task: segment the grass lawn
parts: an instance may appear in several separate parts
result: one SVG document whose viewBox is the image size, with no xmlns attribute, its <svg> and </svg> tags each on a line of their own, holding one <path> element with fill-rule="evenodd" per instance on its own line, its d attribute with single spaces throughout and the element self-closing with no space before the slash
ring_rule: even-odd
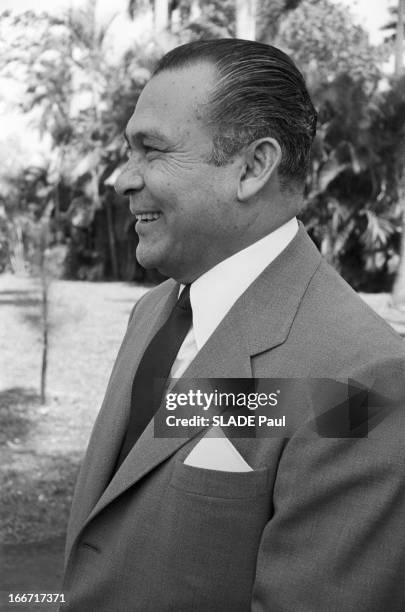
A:
<svg viewBox="0 0 405 612">
<path fill-rule="evenodd" d="M 36 542 L 64 535 L 77 470 L 84 453 L 92 425 L 99 409 L 116 354 L 123 336 L 132 306 L 147 289 L 123 283 L 99 283 L 54 281 L 50 290 L 50 307 L 51 329 L 49 343 L 47 402 L 45 406 L 40 406 L 39 393 L 41 351 L 39 286 L 33 280 L 0 274 L 0 485 L 2 493 L 0 500 L 0 541 L 6 544 Z"/>
</svg>

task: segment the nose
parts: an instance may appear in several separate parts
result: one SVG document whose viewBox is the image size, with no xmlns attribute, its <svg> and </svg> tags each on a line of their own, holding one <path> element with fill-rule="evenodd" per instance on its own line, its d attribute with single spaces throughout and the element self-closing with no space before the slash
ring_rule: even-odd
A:
<svg viewBox="0 0 405 612">
<path fill-rule="evenodd" d="M 141 190 L 144 186 L 144 182 L 140 167 L 129 161 L 124 168 L 117 178 L 114 186 L 117 193 L 122 196 L 130 196 L 132 192 Z"/>
</svg>

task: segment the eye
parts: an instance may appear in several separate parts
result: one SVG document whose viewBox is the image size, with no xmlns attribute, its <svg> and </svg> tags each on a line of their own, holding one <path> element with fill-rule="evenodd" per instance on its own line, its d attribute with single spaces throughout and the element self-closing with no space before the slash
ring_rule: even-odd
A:
<svg viewBox="0 0 405 612">
<path fill-rule="evenodd" d="M 148 145 L 143 145 L 143 147 L 145 154 L 152 153 L 156 153 L 161 152 L 160 150 L 155 147 Z"/>
</svg>

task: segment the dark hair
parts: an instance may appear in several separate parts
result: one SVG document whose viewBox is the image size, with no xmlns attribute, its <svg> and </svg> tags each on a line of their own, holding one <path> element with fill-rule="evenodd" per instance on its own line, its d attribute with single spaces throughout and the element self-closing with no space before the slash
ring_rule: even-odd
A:
<svg viewBox="0 0 405 612">
<path fill-rule="evenodd" d="M 315 133 L 317 115 L 309 95 L 302 75 L 289 56 L 273 46 L 252 41 L 236 39 L 199 40 L 176 47 L 161 58 L 154 71 L 153 76 L 165 70 L 175 70 L 206 61 L 212 63 L 217 71 L 218 78 L 205 106 L 207 124 L 212 128 L 214 146 L 211 161 L 218 165 L 226 164 L 242 147 L 259 138 L 266 136 L 274 137 L 278 141 L 282 151 L 282 159 L 279 169 L 280 175 L 301 183 L 305 178 L 309 164 L 311 146 Z"/>
</svg>

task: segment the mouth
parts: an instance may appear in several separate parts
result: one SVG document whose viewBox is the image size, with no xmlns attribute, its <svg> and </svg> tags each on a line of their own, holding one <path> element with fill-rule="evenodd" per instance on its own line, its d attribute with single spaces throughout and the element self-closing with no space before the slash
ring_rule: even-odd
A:
<svg viewBox="0 0 405 612">
<path fill-rule="evenodd" d="M 135 214 L 136 220 L 137 222 L 144 223 L 149 223 L 153 222 L 157 220 L 161 217 L 162 213 L 158 211 L 153 211 L 149 212 L 142 212 Z"/>
</svg>

